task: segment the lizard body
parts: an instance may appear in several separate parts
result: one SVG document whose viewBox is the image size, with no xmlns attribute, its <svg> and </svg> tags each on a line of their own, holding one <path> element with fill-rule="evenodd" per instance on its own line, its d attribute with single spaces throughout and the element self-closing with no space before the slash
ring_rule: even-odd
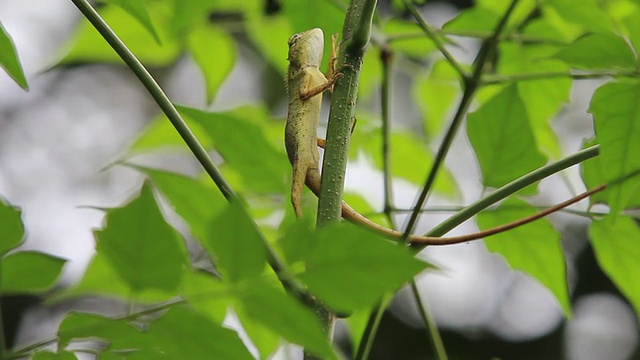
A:
<svg viewBox="0 0 640 360">
<path fill-rule="evenodd" d="M 289 64 L 286 82 L 289 98 L 288 114 L 285 129 L 285 145 L 289 159 L 293 166 L 293 177 L 291 199 L 295 212 L 299 218 L 302 214 L 300 203 L 305 180 L 320 183 L 319 162 L 319 156 L 316 143 L 322 99 L 322 92 L 330 88 L 339 76 L 332 76 L 329 80 L 319 69 L 322 61 L 324 45 L 324 36 L 321 29 L 315 28 L 302 33 L 293 35 L 289 40 Z"/>
<path fill-rule="evenodd" d="M 324 145 L 324 140 L 317 138 L 317 132 L 322 101 L 322 92 L 330 90 L 341 74 L 334 71 L 336 35 L 332 36 L 332 51 L 328 76 L 324 75 L 320 70 L 323 55 L 324 41 L 322 29 L 316 28 L 292 36 L 289 40 L 289 64 L 286 81 L 289 106 L 285 129 L 285 145 L 288 157 L 293 167 L 293 175 L 291 200 L 297 217 L 303 216 L 300 205 L 304 183 L 316 196 L 320 196 L 321 179 L 319 169 L 319 154 L 317 148 Z M 475 240 L 514 228 L 538 219 L 579 201 L 595 193 L 605 189 L 607 185 L 601 185 L 564 202 L 539 212 L 529 217 L 487 230 L 467 235 L 451 237 L 432 237 L 411 235 L 407 238 L 412 244 L 433 245 L 453 244 Z M 366 218 L 343 201 L 341 207 L 342 217 L 354 223 L 359 224 L 384 236 L 401 240 L 403 233 L 380 225 Z"/>
</svg>

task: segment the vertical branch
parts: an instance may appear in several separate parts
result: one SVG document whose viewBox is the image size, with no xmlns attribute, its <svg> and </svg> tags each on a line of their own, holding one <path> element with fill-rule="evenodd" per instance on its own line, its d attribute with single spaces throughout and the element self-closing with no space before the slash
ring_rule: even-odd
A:
<svg viewBox="0 0 640 360">
<path fill-rule="evenodd" d="M 343 74 L 335 84 L 327 129 L 327 140 L 322 168 L 321 183 L 322 184 L 318 204 L 317 227 L 321 227 L 333 221 L 338 221 L 341 217 L 341 208 L 352 121 L 354 117 L 360 71 L 362 64 L 365 50 L 370 38 L 372 22 L 377 0 L 352 0 L 347 11 L 342 34 L 342 41 L 337 66 L 339 71 Z M 318 303 L 314 303 L 313 307 L 324 326 L 327 336 L 331 338 L 335 321 L 335 315 Z M 318 359 L 316 355 L 305 350 L 304 359 Z"/>
<path fill-rule="evenodd" d="M 346 15 L 339 57 L 337 65 L 339 70 L 343 75 L 337 82 L 334 89 L 327 131 L 327 140 L 323 164 L 321 193 L 319 199 L 317 225 L 320 227 L 332 221 L 340 220 L 344 181 L 349 145 L 351 123 L 354 116 L 360 71 L 362 65 L 365 49 L 370 37 L 372 20 L 377 0 L 352 0 Z"/>
<path fill-rule="evenodd" d="M 394 222 L 391 212 L 393 207 L 393 189 L 391 181 L 392 177 L 390 158 L 390 103 L 391 81 L 391 67 L 393 59 L 393 52 L 387 46 L 382 46 L 380 56 L 383 73 L 381 87 L 381 105 L 382 135 L 382 164 L 383 170 L 384 204 L 383 211 L 392 226 Z"/>
</svg>

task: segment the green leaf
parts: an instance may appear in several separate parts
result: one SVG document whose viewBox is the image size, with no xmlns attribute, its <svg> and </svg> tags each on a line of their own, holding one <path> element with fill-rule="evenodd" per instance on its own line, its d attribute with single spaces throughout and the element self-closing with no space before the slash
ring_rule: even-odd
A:
<svg viewBox="0 0 640 360">
<path fill-rule="evenodd" d="M 579 69 L 586 69 L 590 70 L 597 69 L 626 68 L 631 69 L 635 67 L 636 61 L 635 56 L 629 47 L 625 40 L 613 34 L 591 34 L 580 38 L 570 45 L 561 49 L 554 57 L 561 60 L 572 66 Z"/>
<path fill-rule="evenodd" d="M 226 199 L 208 178 L 203 181 L 191 178 L 180 174 L 140 167 L 136 167 L 150 178 L 154 184 L 167 199 L 178 215 L 184 219 L 189 225 L 193 234 L 201 241 L 206 238 L 211 220 L 215 214 L 220 213 L 227 203 Z"/>
<path fill-rule="evenodd" d="M 6 31 L 0 21 L 0 65 L 4 68 L 7 73 L 19 86 L 25 90 L 29 89 L 24 73 L 11 37 Z"/>
<path fill-rule="evenodd" d="M 518 0 L 517 6 L 513 10 L 508 19 L 507 28 L 509 28 L 514 25 L 518 26 L 530 18 L 532 13 L 537 10 L 540 1 L 534 0 Z M 510 6 L 510 2 L 506 1 L 484 0 L 477 0 L 477 6 L 491 10 L 496 13 L 501 15 L 502 18 Z"/>
<path fill-rule="evenodd" d="M 609 18 L 605 12 L 599 8 L 597 2 L 594 0 L 551 0 L 546 3 L 551 6 L 557 13 L 560 17 L 569 22 L 582 26 L 586 31 L 605 32 L 612 32 L 614 29 L 613 25 L 607 20 Z"/>
<path fill-rule="evenodd" d="M 217 324 L 205 317 L 185 307 L 174 307 L 165 315 L 150 325 L 148 334 L 152 339 L 154 346 L 162 350 L 162 359 L 207 359 L 236 360 L 253 358 L 236 333 Z"/>
<path fill-rule="evenodd" d="M 421 58 L 436 50 L 434 43 L 429 39 L 425 37 L 409 36 L 403 36 L 401 35 L 414 34 L 418 34 L 422 33 L 422 29 L 415 22 L 394 18 L 390 18 L 384 22 L 382 30 L 387 37 L 391 37 L 399 35 L 402 36 L 389 43 L 389 48 L 395 52 L 406 54 L 407 56 Z"/>
<path fill-rule="evenodd" d="M 138 329 L 122 320 L 115 320 L 101 315 L 86 313 L 70 312 L 64 319 L 59 327 L 58 334 L 59 348 L 66 348 L 73 340 L 101 339 L 111 342 L 115 341 L 117 343 L 119 338 L 126 342 L 127 338 L 139 340 L 139 333 Z M 116 349 L 121 346 L 115 346 Z"/>
<path fill-rule="evenodd" d="M 502 255 L 507 262 L 513 269 L 520 270 L 536 279 L 551 291 L 555 296 L 564 312 L 565 316 L 570 317 L 571 310 L 566 277 L 566 265 L 563 250 L 560 243 L 560 235 L 549 221 L 545 219 L 541 219 L 534 222 L 492 236 L 484 240 L 489 251 Z M 483 230 L 495 227 L 530 216 L 537 212 L 535 208 L 521 200 L 510 198 L 505 201 L 495 210 L 481 212 L 477 218 L 478 225 Z"/>
<path fill-rule="evenodd" d="M 196 29 L 190 33 L 187 42 L 191 55 L 200 68 L 204 76 L 207 90 L 207 102 L 212 102 L 218 89 L 232 70 L 235 63 L 236 52 L 234 40 L 226 32 L 219 28 L 214 26 L 204 26 Z"/>
<path fill-rule="evenodd" d="M 547 158 L 537 150 L 535 139 L 528 120 L 526 109 L 515 85 L 511 84 L 485 103 L 475 112 L 468 115 L 467 126 L 468 136 L 478 159 L 483 175 L 483 185 L 497 188 L 545 164 Z"/>
<path fill-rule="evenodd" d="M 203 270 L 192 269 L 189 271 L 185 272 L 181 286 L 181 290 L 180 295 L 188 301 L 190 306 L 197 310 L 201 314 L 205 314 L 215 322 L 220 324 L 224 321 L 227 311 L 233 300 L 233 289 L 229 287 L 227 283 L 222 281 L 213 274 Z"/>
<path fill-rule="evenodd" d="M 372 96 L 378 96 L 378 90 L 380 86 L 382 75 L 383 67 L 378 53 L 373 51 L 366 51 L 364 57 L 362 67 L 360 72 L 360 76 L 358 90 L 358 98 L 361 101 L 365 101 L 372 100 Z"/>
<path fill-rule="evenodd" d="M 538 144 L 548 153 L 558 159 L 561 155 L 560 144 L 550 125 L 550 121 L 558 112 L 564 103 L 568 102 L 572 83 L 570 77 L 522 81 L 516 83 L 519 94 L 524 106 Z M 546 59 L 550 54 L 556 51 L 556 47 L 544 46 L 524 46 L 513 43 L 502 43 L 499 48 L 500 52 L 499 72 L 507 75 L 557 73 L 565 72 L 569 73 L 568 66 L 557 60 Z"/>
<path fill-rule="evenodd" d="M 39 351 L 33 354 L 32 360 L 77 360 L 77 358 L 72 352 L 62 351 L 55 353 L 47 351 Z"/>
<path fill-rule="evenodd" d="M 458 32 L 475 31 L 484 31 L 489 32 L 493 31 L 499 20 L 499 14 L 489 9 L 482 7 L 476 6 L 460 12 L 455 18 L 444 24 L 443 28 L 451 32 L 460 31 Z"/>
<path fill-rule="evenodd" d="M 456 17 L 444 25 L 443 28 L 449 31 L 456 32 L 461 32 L 463 36 L 468 33 L 476 34 L 485 32 L 487 38 L 494 31 L 499 21 L 505 14 L 511 2 L 490 0 L 484 1 L 476 1 L 476 6 L 464 10 Z M 508 19 L 506 32 L 513 26 L 518 26 L 528 18 L 537 5 L 535 1 L 531 0 L 518 1 L 519 3 L 512 12 Z"/>
<path fill-rule="evenodd" d="M 454 68 L 444 59 L 439 59 L 432 66 L 428 77 L 416 79 L 413 91 L 415 103 L 419 107 L 422 117 L 425 131 L 430 138 L 436 137 L 447 123 L 452 115 L 453 106 L 461 93 L 460 85 L 458 75 Z"/>
<path fill-rule="evenodd" d="M 409 132 L 392 132 L 390 141 L 393 150 L 390 157 L 390 161 L 392 165 L 392 174 L 408 180 L 415 184 L 421 184 L 426 177 L 433 163 L 433 154 L 425 143 Z M 443 169 L 439 176 L 435 186 L 436 190 L 443 194 L 452 195 L 456 193 L 457 189 L 455 180 L 448 170 Z M 382 159 L 376 159 L 380 161 L 379 166 L 382 167 Z"/>
<path fill-rule="evenodd" d="M 266 249 L 258 229 L 255 224 L 242 205 L 236 201 L 231 201 L 225 210 L 211 222 L 209 235 L 205 240 L 205 246 L 216 260 L 220 271 L 225 279 L 232 282 L 237 282 L 247 279 L 255 278 L 263 272 L 266 264 Z"/>
<path fill-rule="evenodd" d="M 0 292 L 5 293 L 24 293 L 41 292 L 47 290 L 53 286 L 58 278 L 66 260 L 36 251 L 20 251 L 6 256 L 2 259 L 1 272 L 1 283 Z"/>
<path fill-rule="evenodd" d="M 340 312 L 348 312 L 372 306 L 381 299 L 384 294 L 395 291 L 429 265 L 414 258 L 408 250 L 381 238 L 368 231 L 347 223 L 342 223 L 322 228 L 307 260 L 307 269 L 299 278 L 307 284 L 310 291 L 329 307 Z"/>
<path fill-rule="evenodd" d="M 259 108 L 242 108 L 227 112 L 219 113 L 206 112 L 198 109 L 186 107 L 177 107 L 182 114 L 199 124 L 213 141 L 214 147 L 225 160 L 225 164 L 239 174 L 247 188 L 254 192 L 260 193 L 287 192 L 290 186 L 286 181 L 286 174 L 291 173 L 291 168 L 282 150 L 277 150 L 270 142 L 263 128 L 254 120 L 247 120 L 251 117 L 256 118 L 261 121 L 268 122 L 268 117 Z"/>
<path fill-rule="evenodd" d="M 315 233 L 312 229 L 311 219 L 308 217 L 304 217 L 301 219 L 297 220 L 289 227 L 285 230 L 284 235 L 279 241 L 279 244 L 286 259 L 288 264 L 293 264 L 297 262 L 305 260 L 308 256 L 311 245 L 315 240 Z"/>
<path fill-rule="evenodd" d="M 587 188 L 592 188 L 606 182 L 601 169 L 602 167 L 602 162 L 600 156 L 597 156 L 580 163 L 582 178 Z M 609 196 L 610 189 L 606 189 L 588 197 L 591 205 L 599 203 L 606 203 Z M 590 139 L 582 142 L 581 150 L 597 144 L 596 139 Z"/>
<path fill-rule="evenodd" d="M 176 290 L 180 282 L 183 270 L 188 263 L 184 245 L 176 231 L 166 223 L 158 207 L 149 184 L 145 182 L 139 196 L 124 207 L 107 211 L 107 227 L 100 231 L 96 232 L 98 256 L 104 256 L 121 279 L 125 281 L 134 293 L 150 289 L 172 292 Z"/>
<path fill-rule="evenodd" d="M 522 31 L 522 35 L 534 37 L 541 40 L 541 42 L 547 42 L 551 44 L 557 44 L 568 43 L 574 40 L 578 35 L 574 34 L 573 31 L 564 31 L 561 26 L 554 26 L 553 19 L 562 24 L 566 24 L 566 22 L 556 16 L 555 19 L 549 17 L 549 11 L 545 11 L 545 16 L 529 20 Z M 500 43 L 505 45 L 505 42 Z"/>
<path fill-rule="evenodd" d="M 271 329 L 288 341 L 301 345 L 319 354 L 332 359 L 336 357 L 326 338 L 321 325 L 314 313 L 289 295 L 284 292 L 264 283 L 254 283 L 250 289 L 242 294 L 241 305 L 248 318 L 258 322 Z"/>
<path fill-rule="evenodd" d="M 586 161 L 580 164 L 581 168 L 582 177 L 586 187 L 590 189 L 603 184 L 607 182 L 605 174 L 607 174 L 602 170 L 604 167 L 601 156 L 597 156 Z M 590 196 L 589 199 L 590 204 L 607 204 L 612 192 L 616 186 L 603 190 Z M 636 187 L 636 189 L 631 195 L 626 207 L 631 208 L 640 206 L 640 187 Z M 597 144 L 594 139 L 592 140 L 583 141 L 583 149 Z"/>
<path fill-rule="evenodd" d="M 281 336 L 277 333 L 264 325 L 255 318 L 246 314 L 242 306 L 235 306 L 233 309 L 241 324 L 243 329 L 247 334 L 251 341 L 258 351 L 259 355 L 257 358 L 264 359 L 274 358 L 274 356 L 269 356 L 276 351 L 281 344 Z"/>
<path fill-rule="evenodd" d="M 640 283 L 637 278 L 640 268 L 640 230 L 632 218 L 620 216 L 615 219 L 610 216 L 602 220 L 592 222 L 589 228 L 589 236 L 599 264 L 603 270 L 627 298 L 635 309 L 637 315 L 640 316 Z"/>
<path fill-rule="evenodd" d="M 632 45 L 635 50 L 636 54 L 640 54 L 640 9 L 638 9 L 632 13 L 623 20 L 623 23 L 627 29 L 627 34 L 630 41 Z"/>
<path fill-rule="evenodd" d="M 393 176 L 397 176 L 416 184 L 422 184 L 433 162 L 433 154 L 423 139 L 419 138 L 415 133 L 407 131 L 393 131 L 390 136 L 391 150 L 390 154 L 391 172 Z M 383 159 L 380 150 L 382 146 L 379 125 L 367 123 L 367 118 L 363 116 L 358 118 L 358 127 L 352 138 L 350 154 L 357 154 L 362 150 L 372 157 L 376 168 L 383 169 Z M 455 180 L 447 168 L 443 168 L 436 181 L 435 189 L 438 193 L 452 196 L 458 193 Z"/>
<path fill-rule="evenodd" d="M 5 203 L 1 197 L 0 200 L 0 257 L 2 256 L 11 250 L 17 247 L 22 243 L 24 234 L 24 228 L 21 219 L 21 211 L 17 208 Z"/>
<path fill-rule="evenodd" d="M 166 301 L 176 296 L 176 291 L 167 292 L 159 289 L 147 289 L 134 292 L 129 282 L 121 277 L 114 268 L 111 262 L 104 253 L 98 253 L 92 259 L 80 282 L 76 287 L 63 291 L 58 297 L 64 298 L 87 295 L 116 296 L 119 299 L 134 300 L 137 302 L 155 302 Z"/>
<path fill-rule="evenodd" d="M 295 32 L 301 32 L 316 27 L 323 29 L 325 37 L 325 46 L 324 50 L 325 58 L 327 58 L 329 53 L 330 37 L 332 33 L 338 33 L 342 30 L 345 14 L 346 7 L 341 9 L 340 7 L 325 1 L 303 0 L 289 0 L 283 3 L 282 13 L 289 21 L 292 25 L 293 32 L 285 38 L 279 39 L 286 44 L 289 37 Z M 316 16 L 321 13 L 323 16 Z"/>
<path fill-rule="evenodd" d="M 617 82 L 608 83 L 597 89 L 592 98 L 589 110 L 594 116 L 595 130 L 600 147 L 601 169 L 607 182 L 613 181 L 640 169 L 640 109 L 640 81 L 627 83 Z M 631 197 L 636 191 L 640 182 L 640 178 L 634 177 L 609 189 L 609 204 L 614 219 L 628 204 Z"/>
<path fill-rule="evenodd" d="M 122 8 L 132 16 L 153 36 L 157 43 L 161 44 L 161 40 L 154 26 L 146 4 L 146 0 L 109 0 L 109 2 L 117 5 Z"/>
<path fill-rule="evenodd" d="M 153 37 L 139 21 L 121 8 L 114 6 L 107 6 L 100 9 L 100 15 L 116 33 L 141 62 L 149 66 L 165 66 L 171 64 L 177 59 L 181 52 L 180 45 L 171 35 L 166 32 L 168 27 L 163 26 L 171 17 L 170 12 L 163 8 L 163 4 L 156 2 L 147 8 L 153 19 L 158 19 L 159 25 L 156 29 L 163 45 L 158 44 Z M 59 63 L 63 65 L 80 62 L 93 62 L 122 63 L 121 59 L 117 54 L 87 20 L 83 20 L 68 45 L 69 52 Z"/>
<path fill-rule="evenodd" d="M 253 44 L 262 54 L 270 64 L 282 74 L 286 74 L 288 48 L 287 41 L 294 31 L 289 18 L 281 16 L 264 16 L 264 12 L 260 10 L 252 11 L 247 14 L 247 33 Z"/>
<path fill-rule="evenodd" d="M 143 152 L 160 149 L 165 150 L 171 150 L 176 149 L 189 151 L 184 141 L 164 113 L 155 117 L 145 129 L 137 140 L 130 146 L 130 151 L 135 152 Z M 186 118 L 185 120 L 201 144 L 206 148 L 212 147 L 211 141 L 200 125 Z"/>
</svg>

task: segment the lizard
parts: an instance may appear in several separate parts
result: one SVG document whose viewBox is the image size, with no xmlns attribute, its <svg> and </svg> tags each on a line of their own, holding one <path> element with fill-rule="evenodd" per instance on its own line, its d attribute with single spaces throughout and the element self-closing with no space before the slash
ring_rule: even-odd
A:
<svg viewBox="0 0 640 360">
<path fill-rule="evenodd" d="M 288 94 L 288 111 L 285 128 L 285 148 L 293 169 L 291 200 L 296 216 L 302 217 L 301 202 L 302 192 L 305 184 L 316 196 L 320 196 L 321 178 L 319 168 L 319 159 L 318 146 L 324 147 L 324 140 L 317 137 L 323 92 L 331 89 L 342 73 L 335 70 L 337 33 L 332 36 L 331 56 L 327 77 L 320 70 L 324 48 L 324 35 L 321 29 L 315 28 L 291 36 L 288 42 L 289 49 L 288 56 L 289 63 L 285 84 Z M 520 226 L 543 217 L 579 201 L 605 189 L 608 185 L 600 185 L 570 199 L 525 218 L 490 229 L 466 235 L 450 237 L 436 237 L 409 235 L 408 240 L 411 244 L 430 245 L 440 245 L 461 243 L 479 239 Z M 371 221 L 343 201 L 341 207 L 342 217 L 352 222 L 363 226 L 389 238 L 402 239 L 404 234 Z"/>
</svg>

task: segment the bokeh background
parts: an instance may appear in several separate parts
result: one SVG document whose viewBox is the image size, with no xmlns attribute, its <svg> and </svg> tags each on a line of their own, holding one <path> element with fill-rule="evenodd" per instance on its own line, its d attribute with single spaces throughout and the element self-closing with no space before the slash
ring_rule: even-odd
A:
<svg viewBox="0 0 640 360">
<path fill-rule="evenodd" d="M 63 56 L 82 16 L 69 0 L 0 0 L 0 21 L 13 38 L 30 85 L 30 92 L 24 92 L 5 74 L 0 71 L 0 196 L 22 209 L 27 236 L 23 248 L 41 250 L 69 260 L 59 286 L 68 286 L 78 280 L 95 250 L 92 230 L 101 227 L 104 213 L 96 208 L 119 206 L 140 188 L 142 177 L 138 172 L 115 164 L 159 110 L 126 67 L 94 64 L 50 68 Z M 557 303 L 549 291 L 524 274 L 510 270 L 501 257 L 489 253 L 481 242 L 427 249 L 420 255 L 443 269 L 420 276 L 419 285 L 440 328 L 451 359 L 593 359 L 640 359 L 638 321 L 628 303 L 600 270 L 586 238 L 586 220 L 566 214 L 552 215 L 552 220 L 563 233 L 574 310 L 572 319 L 564 319 Z M 236 65 L 211 105 L 206 105 L 203 79 L 193 60 L 185 55 L 169 68 L 157 69 L 153 73 L 175 103 L 218 110 L 259 102 L 268 102 L 274 116 L 284 117 L 286 111 L 285 90 L 277 72 L 264 61 L 258 51 L 239 34 L 235 37 L 239 53 Z M 48 305 L 33 297 L 4 297 L 1 303 L 10 341 L 19 347 L 53 335 L 62 316 L 71 308 L 113 310 L 120 305 L 94 300 L 78 300 Z M 384 316 L 372 353 L 374 359 L 426 359 L 432 353 L 410 292 L 402 290 Z M 553 122 L 566 153 L 577 151 L 583 139 L 592 136 L 591 116 L 586 112 L 590 95 L 601 81 L 591 80 L 574 85 L 571 102 Z M 464 133 L 457 138 L 446 164 L 459 181 L 463 204 L 480 197 L 479 173 Z M 364 156 L 349 165 L 346 189 L 369 198 L 376 206 L 381 206 L 381 176 Z M 411 77 L 398 71 L 393 83 L 392 118 L 408 127 L 419 114 L 411 100 Z M 135 156 L 130 161 L 196 175 L 201 169 L 191 157 L 178 152 Z M 563 179 L 557 176 L 542 183 L 537 201 L 546 205 L 571 196 L 566 183 L 583 190 L 578 169 L 569 169 Z M 422 8 L 423 15 L 433 26 L 440 26 L 470 2 L 432 1 Z M 396 181 L 395 197 L 399 207 L 412 205 L 417 188 L 408 182 Z M 460 37 L 459 48 L 451 49 L 457 57 L 472 60 L 479 43 Z M 418 233 L 440 222 L 448 213 L 435 213 L 419 224 Z M 337 328 L 338 341 L 348 349 L 344 326 Z M 451 233 L 462 234 L 478 230 L 469 223 Z M 278 355 L 283 358 L 299 355 L 297 351 L 283 351 Z M 436 196 L 430 205 L 452 205 Z M 387 2 L 380 1 L 380 12 L 388 8 Z M 402 58 L 395 65 L 402 66 Z"/>
</svg>

